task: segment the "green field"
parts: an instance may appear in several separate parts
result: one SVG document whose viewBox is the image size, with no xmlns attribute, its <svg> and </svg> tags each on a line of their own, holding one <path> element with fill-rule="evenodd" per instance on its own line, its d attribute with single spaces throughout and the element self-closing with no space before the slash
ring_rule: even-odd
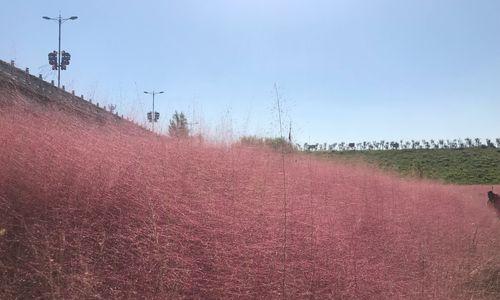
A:
<svg viewBox="0 0 500 300">
<path fill-rule="evenodd" d="M 479 148 L 471 148 L 467 149 L 438 149 L 396 150 L 358 151 L 328 152 L 313 152 L 315 155 L 342 160 L 357 161 L 361 160 L 377 166 L 385 170 L 393 170 L 407 176 L 441 180 L 448 183 L 465 184 L 500 184 L 500 149 L 492 148 L 481 149 Z"/>
</svg>

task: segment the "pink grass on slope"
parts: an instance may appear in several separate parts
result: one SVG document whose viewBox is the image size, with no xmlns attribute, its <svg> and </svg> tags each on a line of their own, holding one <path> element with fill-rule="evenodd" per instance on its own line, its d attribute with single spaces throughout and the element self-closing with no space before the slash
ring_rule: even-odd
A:
<svg viewBox="0 0 500 300">
<path fill-rule="evenodd" d="M 278 153 L 236 146 L 227 148 L 205 145 L 193 140 L 177 141 L 145 135 L 123 125 L 99 125 L 60 113 L 29 105 L 0 108 L 0 226 L 5 231 L 0 238 L 0 298 L 58 298 L 71 299 L 94 298 L 126 298 L 271 299 L 282 298 L 284 275 L 286 298 L 387 299 L 447 299 L 496 297 L 489 292 L 467 289 L 471 272 L 498 259 L 500 244 L 500 227 L 494 214 L 486 208 L 484 197 L 453 187 L 424 182 L 405 181 L 368 168 L 318 161 L 298 155 L 286 155 L 287 202 L 286 267 L 283 275 L 284 214 L 281 159 Z"/>
</svg>

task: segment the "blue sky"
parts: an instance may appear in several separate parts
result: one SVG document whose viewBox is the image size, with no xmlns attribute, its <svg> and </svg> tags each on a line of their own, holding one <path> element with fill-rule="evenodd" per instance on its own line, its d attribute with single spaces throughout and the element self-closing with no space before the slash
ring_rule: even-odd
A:
<svg viewBox="0 0 500 300">
<path fill-rule="evenodd" d="M 71 66 L 62 75 L 64 85 L 102 103 L 116 103 L 120 112 L 143 122 L 152 102 L 142 90 L 166 89 L 156 102 L 164 124 L 174 110 L 180 110 L 213 134 L 255 134 L 272 136 L 278 134 L 273 84 L 277 83 L 283 100 L 286 127 L 291 122 L 297 142 L 328 142 L 400 139 L 486 137 L 500 137 L 500 1 L 496 0 L 302 0 L 280 0 L 78 1 L 32 1 L 3 1 L 0 12 L 0 59 L 7 61 L 14 59 L 20 67 L 30 67 L 33 73 L 41 73 L 49 80 L 57 77 L 47 63 L 47 53 L 57 48 L 57 24 L 42 19 L 42 15 L 57 16 L 60 10 L 63 16 L 77 15 L 80 19 L 63 24 L 63 48 L 72 54 Z"/>
</svg>

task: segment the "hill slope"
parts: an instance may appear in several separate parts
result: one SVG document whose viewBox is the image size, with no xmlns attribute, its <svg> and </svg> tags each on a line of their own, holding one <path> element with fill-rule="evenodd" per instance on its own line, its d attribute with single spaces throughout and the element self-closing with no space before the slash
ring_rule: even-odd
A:
<svg viewBox="0 0 500 300">
<path fill-rule="evenodd" d="M 500 229 L 495 214 L 486 207 L 481 188 L 472 191 L 426 182 L 400 180 L 372 169 L 316 160 L 309 157 L 289 155 L 285 158 L 285 183 L 280 155 L 271 151 L 234 146 L 226 148 L 206 145 L 197 140 L 171 140 L 131 130 L 126 123 L 93 123 L 62 111 L 21 99 L 17 104 L 0 108 L 0 275 L 0 298 L 61 298 L 65 299 L 112 298 L 152 298 L 251 299 L 301 298 L 398 299 L 404 298 L 471 299 L 494 299 L 498 296 L 496 271 L 499 267 Z"/>
<path fill-rule="evenodd" d="M 19 69 L 12 65 L 0 60 L 0 108 L 11 105 L 22 98 L 24 102 L 29 102 L 31 103 L 50 107 L 50 109 L 64 111 L 74 116 L 77 116 L 90 122 L 101 122 L 99 123 L 113 122 L 130 123 L 125 126 L 131 126 L 132 123 L 118 116 L 118 113 L 113 114 L 108 111 L 101 105 L 84 100 L 83 96 L 78 97 L 74 94 L 58 88 L 38 77 L 31 75 L 26 71 Z M 138 125 L 136 129 L 141 129 Z"/>
</svg>

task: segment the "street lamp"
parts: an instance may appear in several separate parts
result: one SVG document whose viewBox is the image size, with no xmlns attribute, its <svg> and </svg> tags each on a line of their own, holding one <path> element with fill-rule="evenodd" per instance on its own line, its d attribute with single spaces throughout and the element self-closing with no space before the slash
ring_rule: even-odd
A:
<svg viewBox="0 0 500 300">
<path fill-rule="evenodd" d="M 57 62 L 54 64 L 51 63 L 53 67 L 53 69 L 57 69 L 58 71 L 58 89 L 60 86 L 60 71 L 61 69 L 65 70 L 67 65 L 69 64 L 70 56 L 70 54 L 66 52 L 65 53 L 64 61 L 61 61 L 61 24 L 69 20 L 75 20 L 79 17 L 75 16 L 72 16 L 68 18 L 62 18 L 60 14 L 57 18 L 52 18 L 45 16 L 42 17 L 43 19 L 56 21 L 58 22 L 59 34 L 58 43 Z M 49 62 L 51 62 L 50 58 L 52 54 L 49 54 Z"/>
<path fill-rule="evenodd" d="M 154 133 L 154 124 L 158 121 L 160 116 L 159 114 L 160 113 L 155 111 L 155 95 L 164 93 L 164 91 L 157 92 L 153 91 L 152 92 L 144 91 L 145 94 L 149 94 L 152 95 L 152 112 L 149 112 L 147 113 L 148 121 L 152 123 L 152 130 Z"/>
</svg>

